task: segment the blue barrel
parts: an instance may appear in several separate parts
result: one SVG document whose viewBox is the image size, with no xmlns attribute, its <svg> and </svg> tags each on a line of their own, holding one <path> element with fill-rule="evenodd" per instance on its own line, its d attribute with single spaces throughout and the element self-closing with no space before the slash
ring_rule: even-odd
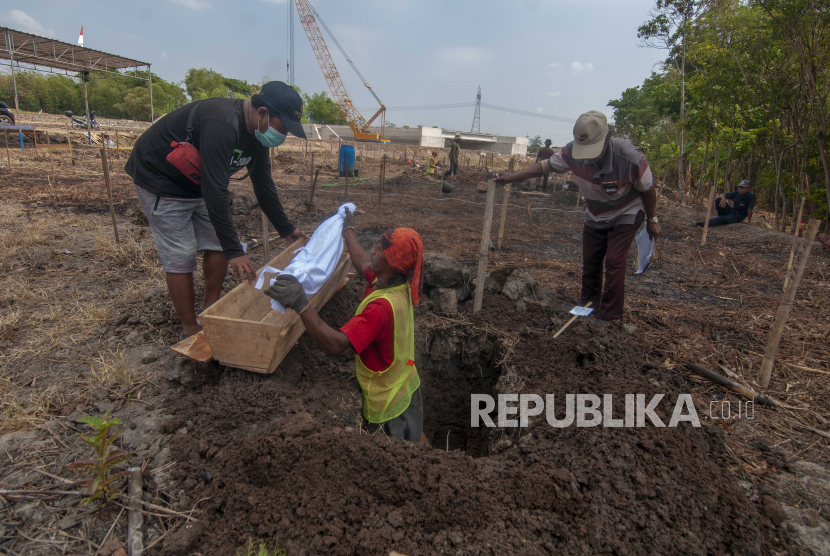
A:
<svg viewBox="0 0 830 556">
<path fill-rule="evenodd" d="M 347 176 L 345 175 L 353 176 L 355 167 L 355 149 L 354 145 L 342 144 L 339 151 L 339 157 L 338 168 L 340 176 Z"/>
</svg>

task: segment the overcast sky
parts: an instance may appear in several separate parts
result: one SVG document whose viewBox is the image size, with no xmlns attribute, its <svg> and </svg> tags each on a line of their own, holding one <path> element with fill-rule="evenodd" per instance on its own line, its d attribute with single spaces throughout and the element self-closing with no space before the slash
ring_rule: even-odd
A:
<svg viewBox="0 0 830 556">
<path fill-rule="evenodd" d="M 618 97 L 625 88 L 640 85 L 666 53 L 637 47 L 636 28 L 645 21 L 655 0 L 444 0 L 312 0 L 312 4 L 389 110 L 387 119 L 398 125 L 436 125 L 455 130 L 471 130 L 473 107 L 424 111 L 393 111 L 396 106 L 473 102 L 480 84 L 484 103 L 573 119 L 586 110 L 597 109 L 611 115 L 607 102 Z M 209 67 L 227 76 L 258 82 L 265 76 L 286 81 L 287 48 L 287 0 L 156 0 L 95 2 L 88 0 L 9 0 L 0 15 L 1 25 L 74 43 L 83 23 L 86 46 L 152 63 L 153 72 L 167 80 L 181 81 L 188 67 Z M 570 141 L 572 124 L 481 108 L 482 132 L 551 138 L 556 146 Z M 305 92 L 329 91 L 301 25 L 295 13 L 295 83 Z M 376 103 L 324 32 L 335 61 L 356 106 L 368 117 Z"/>
</svg>

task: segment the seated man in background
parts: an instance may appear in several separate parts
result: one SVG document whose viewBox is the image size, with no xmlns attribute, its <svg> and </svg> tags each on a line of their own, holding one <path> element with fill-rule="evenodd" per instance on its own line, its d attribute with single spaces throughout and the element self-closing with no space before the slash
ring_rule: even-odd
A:
<svg viewBox="0 0 830 556">
<path fill-rule="evenodd" d="M 715 200 L 715 206 L 718 216 L 714 217 L 709 220 L 709 227 L 729 224 L 738 223 L 746 219 L 748 224 L 752 224 L 752 217 L 756 199 L 755 194 L 750 191 L 750 182 L 747 180 L 743 180 L 738 185 L 737 191 L 721 194 Z M 704 221 L 692 222 L 690 226 L 704 226 Z M 734 201 L 731 207 L 726 200 Z"/>
<path fill-rule="evenodd" d="M 369 284 L 354 317 L 338 331 L 322 321 L 295 277 L 282 273 L 265 293 L 299 314 L 309 335 L 327 355 L 337 355 L 349 349 L 355 350 L 356 376 L 363 393 L 362 413 L 365 427 L 371 434 L 382 428 L 387 435 L 415 442 L 429 443 L 423 432 L 423 408 L 419 377 L 415 364 L 413 304 L 420 302 L 421 276 L 423 261 L 423 245 L 419 234 L 410 228 L 388 229 L 371 250 L 371 257 L 362 249 L 354 229 L 354 217 L 347 207 L 342 234 L 353 265 Z"/>
</svg>

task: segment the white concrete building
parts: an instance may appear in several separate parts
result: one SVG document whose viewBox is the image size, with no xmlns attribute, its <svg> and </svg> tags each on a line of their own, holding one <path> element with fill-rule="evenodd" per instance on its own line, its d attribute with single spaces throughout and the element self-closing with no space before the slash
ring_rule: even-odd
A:
<svg viewBox="0 0 830 556">
<path fill-rule="evenodd" d="M 390 140 L 392 144 L 417 146 L 432 148 L 447 148 L 457 132 L 461 134 L 461 149 L 466 150 L 475 150 L 510 155 L 527 155 L 528 139 L 525 137 L 500 136 L 484 133 L 458 132 L 437 127 L 405 128 L 395 127 L 385 129 L 385 138 Z M 314 124 L 304 124 L 304 128 L 309 138 L 328 140 L 335 140 L 339 137 L 344 141 L 354 141 L 354 137 L 349 126 L 329 126 Z"/>
</svg>

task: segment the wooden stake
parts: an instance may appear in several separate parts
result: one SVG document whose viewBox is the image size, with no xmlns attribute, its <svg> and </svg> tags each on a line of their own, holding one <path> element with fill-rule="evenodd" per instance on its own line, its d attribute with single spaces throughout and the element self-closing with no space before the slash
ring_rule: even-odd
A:
<svg viewBox="0 0 830 556">
<path fill-rule="evenodd" d="M 716 186 L 712 185 L 709 198 L 709 202 L 704 222 L 702 238 L 701 242 L 701 246 L 705 245 L 707 237 L 709 224 L 709 220 L 711 216 L 711 212 L 712 208 L 715 198 L 715 192 Z"/>
<path fill-rule="evenodd" d="M 798 249 L 796 269 L 792 279 L 784 293 L 773 324 L 765 351 L 758 379 L 758 384 L 765 389 L 769 386 L 773 364 L 792 306 L 801 279 L 814 241 L 818 231 L 821 221 L 816 219 L 810 219 L 806 228 L 804 238 Z"/>
<path fill-rule="evenodd" d="M 120 158 L 120 153 L 119 138 L 119 134 L 117 128 L 116 130 L 116 151 L 117 159 Z"/>
<path fill-rule="evenodd" d="M 128 518 L 127 552 L 129 556 L 142 556 L 144 549 L 143 520 L 142 505 L 142 476 L 141 467 L 129 467 L 131 474 L 129 477 L 128 492 L 130 499 Z"/>
<path fill-rule="evenodd" d="M 480 248 L 476 287 L 473 311 L 478 312 L 482 306 L 487 261 L 490 243 L 490 234 L 492 222 L 495 193 L 496 184 L 491 178 L 488 183 L 484 221 Z"/>
<path fill-rule="evenodd" d="M 66 125 L 67 135 L 67 141 L 70 153 L 71 161 L 72 161 L 72 165 L 75 166 L 75 160 L 74 153 L 71 141 L 71 134 L 68 122 Z"/>
<path fill-rule="evenodd" d="M 310 183 L 313 179 L 314 169 L 314 152 L 311 153 L 311 157 L 310 172 L 309 179 Z"/>
<path fill-rule="evenodd" d="M 530 202 L 527 206 L 527 211 L 528 217 L 531 221 L 532 219 L 532 213 L 531 206 Z"/>
<path fill-rule="evenodd" d="M 313 177 L 308 201 L 307 202 L 307 208 L 310 210 L 314 208 L 313 198 L 320 170 L 321 169 L 316 169 Z"/>
<path fill-rule="evenodd" d="M 797 220 L 793 222 L 793 241 L 784 283 L 784 290 L 786 290 L 788 285 L 793 265 L 794 257 L 798 240 L 798 229 L 799 229 L 806 201 L 806 195 L 802 200 L 798 214 Z"/>
<path fill-rule="evenodd" d="M 347 169 L 345 179 L 344 201 L 344 203 L 347 202 L 348 196 L 348 190 L 349 176 L 348 167 Z"/>
<path fill-rule="evenodd" d="M 686 363 L 685 366 L 690 370 L 701 377 L 706 378 L 733 391 L 742 395 L 749 400 L 754 401 L 762 405 L 773 406 L 779 406 L 782 404 L 776 400 L 764 396 L 759 394 L 752 389 L 742 384 L 729 379 L 707 368 L 697 364 L 691 363 Z"/>
<path fill-rule="evenodd" d="M 718 172 L 719 161 L 718 152 L 718 147 L 715 145 L 714 154 L 714 160 L 715 158 L 714 169 L 713 184 L 710 193 L 706 215 L 704 223 L 701 246 L 705 246 L 708 233 L 709 221 L 711 216 L 711 212 L 714 204 L 716 188 L 717 188 Z"/>
<path fill-rule="evenodd" d="M 266 215 L 263 211 L 261 214 L 262 230 L 263 255 L 264 259 L 263 266 L 267 265 L 270 261 L 270 247 L 269 243 L 270 229 L 270 225 Z"/>
<path fill-rule="evenodd" d="M 9 151 L 8 140 L 8 129 L 4 128 L 5 145 L 6 147 L 7 159 L 9 171 L 11 171 L 10 150 Z"/>
<path fill-rule="evenodd" d="M 48 130 L 46 133 L 49 157 L 50 167 L 50 179 L 55 176 L 54 175 L 54 169 L 52 156 L 51 145 L 50 136 Z"/>
<path fill-rule="evenodd" d="M 580 315 L 573 315 L 565 324 L 565 325 L 558 330 L 553 336 L 553 338 L 557 338 L 563 331 L 569 327 L 571 323 L 575 321 L 578 317 Z M 586 308 L 591 306 L 592 302 L 588 302 L 584 307 L 586 307 Z"/>
<path fill-rule="evenodd" d="M 39 161 L 38 145 L 37 140 L 37 133 L 36 128 L 35 130 L 33 125 L 33 138 L 35 153 L 35 159 Z"/>
<path fill-rule="evenodd" d="M 115 217 L 109 169 L 107 158 L 106 148 L 101 146 L 101 157 L 104 177 L 108 195 L 111 218 L 116 243 L 120 243 L 118 231 Z"/>
<path fill-rule="evenodd" d="M 497 249 L 501 250 L 504 231 L 506 220 L 507 208 L 511 190 L 511 184 L 507 183 L 504 187 L 504 193 L 500 219 L 497 243 Z"/>
<path fill-rule="evenodd" d="M 378 223 L 377 227 L 379 230 L 381 226 L 382 212 L 382 196 L 383 190 L 385 183 L 385 169 L 386 157 L 384 156 L 381 162 L 379 176 L 379 193 L 378 202 Z"/>
</svg>

